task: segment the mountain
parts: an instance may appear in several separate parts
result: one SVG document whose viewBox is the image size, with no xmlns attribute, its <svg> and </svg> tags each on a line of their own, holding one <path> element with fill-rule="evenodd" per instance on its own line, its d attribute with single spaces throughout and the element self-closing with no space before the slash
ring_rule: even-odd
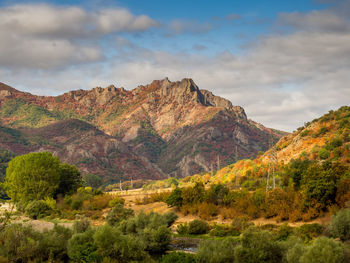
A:
<svg viewBox="0 0 350 263">
<path fill-rule="evenodd" d="M 231 181 L 238 177 L 246 176 L 261 177 L 267 175 L 268 167 L 272 162 L 272 156 L 276 156 L 277 168 L 287 164 L 292 160 L 301 158 L 316 161 L 321 163 L 327 161 L 336 161 L 346 166 L 350 166 L 350 107 L 344 106 L 335 111 L 332 110 L 328 113 L 319 118 L 307 123 L 296 131 L 283 137 L 271 148 L 263 154 L 252 160 L 241 160 L 235 163 L 225 167 L 220 170 L 212 181 Z"/>
<path fill-rule="evenodd" d="M 17 90 L 4 84 L 0 84 L 0 119 L 2 127 L 20 135 L 10 144 L 2 141 L 6 136 L 0 139 L 0 146 L 17 154 L 29 151 L 48 150 L 71 163 L 77 164 L 84 172 L 92 172 L 100 174 L 108 174 L 108 180 L 132 178 L 158 178 L 174 175 L 182 177 L 218 168 L 243 158 L 254 158 L 259 151 L 267 150 L 270 143 L 275 142 L 285 133 L 270 129 L 247 118 L 243 108 L 238 106 L 233 106 L 231 102 L 208 91 L 199 89 L 191 79 L 172 82 L 167 79 L 157 80 L 146 86 L 140 86 L 130 91 L 112 86 L 105 88 L 98 87 L 91 90 L 81 90 L 71 91 L 55 97 L 45 96 L 37 96 Z M 119 154 L 109 154 L 108 145 L 115 145 L 111 148 Z M 43 139 L 39 148 L 36 138 Z"/>
<path fill-rule="evenodd" d="M 16 155 L 24 154 L 29 152 L 46 151 L 52 152 L 56 156 L 63 162 L 71 163 L 77 165 L 83 173 L 91 173 L 103 175 L 105 181 L 115 181 L 121 179 L 129 179 L 124 175 L 129 175 L 135 179 L 139 179 L 143 178 L 150 179 L 157 179 L 164 178 L 165 174 L 157 167 L 145 158 L 136 154 L 126 145 L 122 142 L 104 133 L 88 123 L 75 119 L 71 119 L 57 122 L 41 128 L 35 128 L 15 129 L 0 127 L 0 134 L 2 139 L 0 141 L 0 148 Z"/>
</svg>

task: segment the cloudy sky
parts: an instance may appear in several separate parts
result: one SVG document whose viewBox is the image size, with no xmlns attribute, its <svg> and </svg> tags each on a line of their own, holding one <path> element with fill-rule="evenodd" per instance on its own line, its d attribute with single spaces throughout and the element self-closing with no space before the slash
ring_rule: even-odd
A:
<svg viewBox="0 0 350 263">
<path fill-rule="evenodd" d="M 98 86 L 114 85 L 132 89 L 141 84 L 147 84 L 156 79 L 167 77 L 173 81 L 188 77 L 192 78 L 201 89 L 205 89 L 231 100 L 233 104 L 243 106 L 250 118 L 270 127 L 292 131 L 306 122 L 342 105 L 350 105 L 350 0 L 263 0 L 228 1 L 190 0 L 166 1 L 162 0 L 78 1 L 0 1 L 0 81 L 22 90 L 41 95 L 57 95 L 72 89 L 88 89 Z"/>
</svg>

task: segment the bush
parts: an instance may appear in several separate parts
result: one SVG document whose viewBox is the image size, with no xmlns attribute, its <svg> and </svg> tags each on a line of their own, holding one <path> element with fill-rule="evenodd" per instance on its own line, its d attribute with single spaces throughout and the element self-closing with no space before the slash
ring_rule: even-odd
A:
<svg viewBox="0 0 350 263">
<path fill-rule="evenodd" d="M 44 258 L 49 260 L 47 262 L 57 262 L 58 260 L 63 262 L 68 260 L 67 249 L 68 240 L 71 238 L 72 234 L 71 230 L 62 226 L 55 225 L 53 229 L 49 231 L 44 231 L 43 236 L 41 243 L 41 248 Z"/>
<path fill-rule="evenodd" d="M 76 221 L 75 221 L 73 225 L 73 229 L 74 233 L 82 233 L 87 231 L 90 226 L 90 221 L 85 217 L 78 217 Z"/>
<path fill-rule="evenodd" d="M 341 243 L 325 237 L 318 238 L 308 247 L 300 258 L 300 263 L 334 263 L 343 262 L 344 256 L 343 247 Z"/>
<path fill-rule="evenodd" d="M 325 227 L 319 224 L 315 223 L 313 224 L 305 224 L 295 229 L 295 234 L 299 237 L 306 242 L 307 242 L 321 235 L 325 229 Z"/>
<path fill-rule="evenodd" d="M 4 256 L 7 260 L 2 262 L 29 262 L 33 260 L 38 260 L 39 262 L 42 257 L 40 247 L 41 234 L 33 229 L 29 226 L 23 226 L 19 224 L 11 224 L 5 228 L 5 230 L 0 232 L 0 255 Z"/>
<path fill-rule="evenodd" d="M 340 210 L 337 214 L 332 217 L 331 228 L 331 232 L 333 236 L 339 238 L 343 241 L 350 240 L 350 209 L 342 209 L 344 210 Z"/>
<path fill-rule="evenodd" d="M 110 199 L 108 206 L 109 204 L 109 207 L 113 207 L 117 205 L 118 204 L 124 205 L 125 204 L 125 200 L 123 198 L 116 196 L 118 197 L 114 197 L 111 201 Z"/>
<path fill-rule="evenodd" d="M 231 238 L 225 238 L 227 239 L 219 240 L 205 240 L 201 242 L 198 248 L 197 253 L 197 262 L 202 263 L 223 263 L 234 262 L 234 254 L 233 252 L 238 242 L 235 239 Z"/>
<path fill-rule="evenodd" d="M 173 212 L 169 212 L 163 215 L 164 216 L 167 223 L 167 226 L 170 227 L 178 218 L 178 216 Z"/>
<path fill-rule="evenodd" d="M 234 236 L 238 236 L 240 233 L 235 229 L 229 226 L 224 225 L 220 225 L 216 224 L 212 227 L 212 229 L 209 234 L 212 236 L 220 237 L 229 236 L 229 235 Z"/>
<path fill-rule="evenodd" d="M 120 262 L 129 262 L 140 261 L 146 258 L 147 254 L 148 253 L 144 253 L 145 245 L 139 238 L 135 237 L 127 236 L 123 236 L 121 232 L 114 228 L 108 225 L 103 226 L 98 228 L 94 235 L 94 244 L 96 245 L 98 254 L 102 257 L 107 258 L 111 258 Z"/>
<path fill-rule="evenodd" d="M 206 234 L 208 233 L 210 228 L 208 223 L 206 221 L 200 220 L 195 219 L 189 223 L 189 234 L 195 234 L 193 235 L 202 234 Z"/>
<path fill-rule="evenodd" d="M 219 211 L 219 210 L 216 205 L 215 205 L 211 203 L 205 203 L 207 202 L 200 204 L 198 207 L 198 216 L 202 219 L 208 220 L 212 218 L 212 217 L 217 215 Z"/>
<path fill-rule="evenodd" d="M 323 148 L 318 152 L 318 154 L 319 158 L 323 160 L 328 159 L 330 155 L 329 151 L 327 149 Z"/>
<path fill-rule="evenodd" d="M 121 221 L 126 219 L 134 215 L 134 211 L 132 209 L 128 209 L 124 208 L 122 204 L 118 204 L 107 214 L 106 218 L 106 222 L 110 225 L 113 226 L 120 222 Z"/>
<path fill-rule="evenodd" d="M 170 243 L 170 239 L 171 233 L 167 226 L 168 222 L 165 216 L 152 212 L 146 215 L 142 210 L 137 216 L 129 218 L 119 223 L 118 229 L 125 235 L 130 235 L 134 237 L 138 237 L 142 240 L 146 247 L 145 250 L 156 253 L 163 252 L 167 249 L 168 244 Z"/>
<path fill-rule="evenodd" d="M 183 223 L 185 224 L 181 224 L 177 225 L 177 230 L 176 228 L 177 233 L 181 235 L 185 235 L 189 234 L 189 228 L 187 223 Z"/>
<path fill-rule="evenodd" d="M 307 136 L 310 132 L 310 130 L 306 129 L 304 130 L 300 133 L 301 138 L 302 137 L 303 137 Z"/>
<path fill-rule="evenodd" d="M 195 257 L 196 256 L 191 254 L 180 252 L 173 252 L 162 256 L 162 257 L 160 262 L 165 263 L 194 263 L 196 262 Z"/>
<path fill-rule="evenodd" d="M 100 194 L 102 195 L 97 195 L 93 197 L 93 199 L 89 201 L 85 206 L 84 204 L 84 208 L 88 210 L 101 210 L 106 208 L 109 206 L 109 202 L 112 200 L 112 196 L 108 194 Z"/>
<path fill-rule="evenodd" d="M 33 219 L 38 219 L 49 215 L 51 210 L 51 208 L 44 202 L 46 201 L 38 200 L 36 201 L 31 201 L 26 207 L 25 211 L 28 216 Z"/>
<path fill-rule="evenodd" d="M 251 227 L 242 234 L 241 241 L 241 245 L 237 246 L 234 252 L 235 258 L 235 262 L 242 263 L 251 262 L 262 263 L 262 262 L 275 263 L 273 262 L 279 263 L 281 262 L 282 254 L 282 249 L 278 243 L 274 241 L 271 234 L 267 231 L 261 230 Z"/>
<path fill-rule="evenodd" d="M 171 207 L 181 207 L 182 205 L 183 200 L 182 195 L 182 189 L 180 188 L 175 188 L 167 198 L 166 201 L 167 205 Z"/>
<path fill-rule="evenodd" d="M 75 262 L 94 262 L 98 261 L 99 257 L 97 253 L 97 248 L 94 242 L 93 238 L 94 232 L 93 230 L 90 230 L 83 233 L 78 233 L 73 235 L 69 240 L 67 246 L 67 250 L 69 258 Z"/>
<path fill-rule="evenodd" d="M 332 148 L 336 148 L 341 146 L 343 143 L 342 139 L 338 138 L 334 138 L 330 143 L 330 146 L 331 144 Z"/>
</svg>

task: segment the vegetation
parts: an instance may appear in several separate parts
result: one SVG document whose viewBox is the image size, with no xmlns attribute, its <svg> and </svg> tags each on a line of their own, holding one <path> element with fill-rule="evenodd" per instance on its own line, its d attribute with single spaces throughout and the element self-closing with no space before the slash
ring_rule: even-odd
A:
<svg viewBox="0 0 350 263">
<path fill-rule="evenodd" d="M 74 167 L 60 162 L 58 158 L 52 156 L 52 154 L 47 152 L 42 152 L 40 153 L 30 153 L 26 155 L 18 156 L 11 160 L 6 171 L 6 176 L 4 184 L 7 193 L 15 203 L 21 202 L 26 204 L 31 201 L 39 200 L 43 200 L 46 198 L 52 198 L 59 194 L 66 195 L 64 194 L 75 192 L 81 183 L 80 172 Z"/>
</svg>

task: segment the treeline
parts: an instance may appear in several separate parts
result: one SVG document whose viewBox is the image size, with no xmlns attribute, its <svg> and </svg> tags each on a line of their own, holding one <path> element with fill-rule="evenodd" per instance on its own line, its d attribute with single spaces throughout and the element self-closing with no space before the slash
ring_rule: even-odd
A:
<svg viewBox="0 0 350 263">
<path fill-rule="evenodd" d="M 239 216 L 245 215 L 251 218 L 265 217 L 268 218 L 275 217 L 279 220 L 286 220 L 295 221 L 302 220 L 307 221 L 315 218 L 328 211 L 334 212 L 345 206 L 350 199 L 350 177 L 349 168 L 338 162 L 326 162 L 320 163 L 306 159 L 300 159 L 292 161 L 281 169 L 280 174 L 280 179 L 276 188 L 266 192 L 265 187 L 265 183 L 260 183 L 260 186 L 254 191 L 249 191 L 245 189 L 237 190 L 231 190 L 227 185 L 221 184 L 213 184 L 207 189 L 202 182 L 198 182 L 193 186 L 181 188 L 175 188 L 166 200 L 166 203 L 170 206 L 177 207 L 183 214 L 196 214 L 203 219 L 209 219 L 214 216 L 221 214 L 223 218 L 233 218 Z"/>
</svg>

